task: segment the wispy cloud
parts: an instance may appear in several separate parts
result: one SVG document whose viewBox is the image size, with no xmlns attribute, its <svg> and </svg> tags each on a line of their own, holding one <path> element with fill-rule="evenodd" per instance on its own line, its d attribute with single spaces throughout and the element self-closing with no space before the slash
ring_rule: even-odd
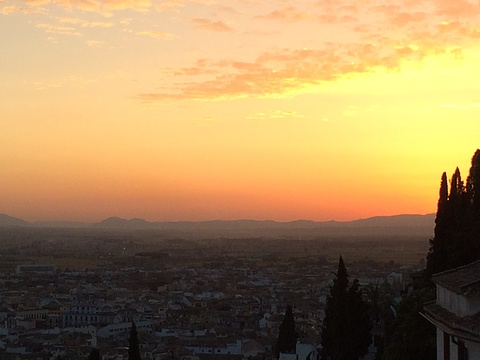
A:
<svg viewBox="0 0 480 360">
<path fill-rule="evenodd" d="M 480 9 L 480 4 L 478 1 L 472 2 L 465 0 L 447 1 L 449 0 L 438 0 L 434 2 L 436 11 L 435 9 L 436 14 L 446 16 L 450 18 L 456 18 L 475 17 L 479 13 Z"/>
<path fill-rule="evenodd" d="M 304 20 L 310 20 L 315 17 L 313 14 L 300 11 L 291 6 L 286 7 L 272 11 L 266 15 L 260 15 L 256 17 L 260 19 L 279 20 L 295 21 Z"/>
<path fill-rule="evenodd" d="M 263 119 L 271 119 L 292 118 L 302 118 L 306 117 L 302 114 L 296 111 L 273 110 L 272 110 L 271 110 L 267 112 L 260 112 L 252 114 L 247 116 L 248 119 L 256 119 L 260 120 Z"/>
<path fill-rule="evenodd" d="M 302 90 L 309 86 L 335 81 L 353 75 L 372 72 L 380 68 L 390 71 L 397 71 L 404 60 L 420 60 L 427 56 L 437 53 L 448 53 L 447 49 L 442 46 L 426 42 L 419 37 L 415 46 L 411 45 L 394 46 L 387 40 L 379 45 L 365 44 L 329 45 L 320 50 L 316 49 L 291 50 L 285 49 L 281 51 L 264 53 L 251 62 L 243 62 L 231 60 L 216 61 L 204 59 L 197 61 L 194 67 L 179 69 L 173 72 L 173 76 L 189 78 L 184 82 L 177 82 L 173 92 L 140 94 L 138 97 L 145 100 L 180 99 L 188 98 L 199 99 L 214 99 L 252 96 L 256 97 L 277 96 L 293 91 Z M 203 80 L 194 81 L 191 76 L 199 76 Z M 204 76 L 209 76 L 209 80 L 204 80 Z M 453 58 L 456 53 L 450 53 Z"/>
<path fill-rule="evenodd" d="M 469 53 L 464 49 L 480 40 L 480 3 L 467 0 L 394 0 L 390 1 L 366 0 L 321 0 L 310 2 L 285 0 L 266 3 L 233 1 L 226 6 L 217 0 L 168 0 L 159 4 L 150 0 L 19 0 L 13 5 L 6 1 L 0 4 L 8 4 L 0 10 L 6 15 L 34 8 L 57 7 L 64 9 L 65 17 L 56 17 L 57 23 L 49 22 L 51 16 L 36 27 L 49 33 L 80 36 L 84 33 L 97 40 L 90 40 L 89 46 L 99 46 L 94 41 L 106 41 L 100 33 L 93 35 L 93 29 L 112 28 L 122 32 L 122 36 L 138 39 L 139 35 L 161 40 L 196 39 L 188 44 L 189 52 L 177 67 L 169 62 L 167 75 L 159 80 L 158 89 L 166 89 L 160 93 L 147 90 L 137 97 L 144 99 L 212 99 L 242 97 L 282 96 L 293 91 L 302 91 L 308 87 L 379 70 L 400 71 L 406 60 L 421 64 L 428 56 L 445 55 L 460 61 Z M 169 14 L 155 13 L 158 17 L 165 20 L 166 31 L 159 31 L 154 22 L 138 24 L 138 16 L 125 9 L 137 11 L 175 12 L 176 23 Z M 221 33 L 222 51 L 214 51 L 208 32 Z M 99 19 L 98 15 L 89 16 L 74 9 L 93 11 L 103 15 L 119 11 L 119 17 Z M 243 47 L 248 50 L 244 54 L 237 50 Z M 184 44 L 173 49 L 185 48 Z M 200 60 L 198 54 L 205 54 Z"/>
<path fill-rule="evenodd" d="M 51 24 L 47 24 L 41 23 L 43 24 L 37 24 L 36 27 L 44 30 L 45 32 L 50 33 L 61 35 L 82 36 L 84 36 L 73 27 L 63 26 L 59 26 Z"/>
<path fill-rule="evenodd" d="M 137 32 L 138 35 L 142 35 L 150 37 L 156 39 L 168 40 L 172 40 L 175 36 L 176 35 L 166 32 L 164 32 L 152 30 L 143 30 L 145 31 L 141 31 Z"/>
<path fill-rule="evenodd" d="M 61 23 L 66 23 L 71 24 L 78 25 L 82 27 L 87 27 L 94 28 L 99 27 L 104 28 L 113 27 L 115 23 L 111 22 L 103 22 L 105 21 L 99 22 L 101 21 L 92 22 L 88 21 L 78 18 L 61 17 L 57 20 Z"/>
<path fill-rule="evenodd" d="M 364 0 L 361 7 L 353 0 L 342 1 L 321 1 L 316 4 L 315 10 L 293 6 L 283 6 L 253 17 L 258 21 L 285 21 L 297 23 L 312 22 L 332 27 L 332 32 L 325 34 L 321 33 L 311 49 L 287 49 L 266 51 L 250 61 L 243 61 L 224 59 L 204 59 L 196 61 L 189 67 L 173 69 L 171 73 L 173 84 L 170 92 L 140 94 L 139 98 L 146 100 L 167 99 L 215 99 L 241 97 L 281 96 L 292 91 L 301 91 L 308 87 L 378 70 L 400 71 L 405 61 L 413 61 L 421 65 L 424 59 L 431 56 L 443 55 L 459 61 L 465 56 L 463 47 L 480 38 L 480 29 L 477 24 L 480 19 L 480 11 L 473 11 L 480 6 L 464 0 L 453 3 L 446 0 L 433 1 L 427 0 L 415 1 L 399 0 L 384 4 L 373 0 Z M 201 28 L 218 31 L 231 31 L 227 25 L 200 18 L 192 20 Z M 335 36 L 336 26 L 342 23 L 342 36 Z M 468 12 L 464 19 L 458 20 L 457 16 Z"/>
<path fill-rule="evenodd" d="M 174 10 L 176 9 L 185 7 L 185 5 L 183 1 L 181 0 L 171 0 L 169 1 L 164 2 L 161 4 L 155 5 L 155 10 L 161 12 L 163 11 Z"/>
<path fill-rule="evenodd" d="M 217 32 L 229 32 L 233 31 L 233 29 L 222 21 L 212 21 L 207 19 L 201 18 L 193 18 L 195 19 L 191 19 L 197 29 L 206 30 Z"/>
<path fill-rule="evenodd" d="M 6 5 L 8 6 L 0 7 L 0 13 L 5 15 L 16 14 L 27 14 L 40 13 L 45 12 L 45 10 L 39 6 L 24 6 L 10 5 Z"/>
<path fill-rule="evenodd" d="M 79 18 L 64 17 L 60 17 L 59 16 L 58 21 L 62 23 L 77 24 L 81 24 L 85 22 L 85 21 Z"/>
<path fill-rule="evenodd" d="M 109 28 L 114 26 L 114 23 L 110 22 L 93 22 L 84 20 L 79 18 L 65 17 L 60 17 L 56 19 L 58 22 L 57 24 L 53 23 L 41 23 L 36 25 L 37 28 L 42 29 L 47 33 L 59 35 L 82 36 L 84 35 L 80 30 L 80 28 Z M 99 46 L 100 42 L 98 41 L 90 40 L 85 43 L 89 46 Z M 53 41 L 55 39 L 50 39 Z"/>
<path fill-rule="evenodd" d="M 355 17 L 351 16 L 356 12 L 355 8 L 350 6 L 342 7 L 334 12 L 322 12 L 318 13 L 310 11 L 301 10 L 291 6 L 289 6 L 271 11 L 271 12 L 265 15 L 260 15 L 255 18 L 260 19 L 288 22 L 313 21 L 322 24 L 338 24 L 351 22 L 355 22 Z"/>
<path fill-rule="evenodd" d="M 392 23 L 397 26 L 401 27 L 405 26 L 410 23 L 415 23 L 422 22 L 428 16 L 426 13 L 422 12 L 409 13 L 403 12 L 405 13 L 401 13 L 395 14 L 392 18 Z"/>
<path fill-rule="evenodd" d="M 82 22 L 82 27 L 99 27 L 106 28 L 114 26 L 115 25 L 111 22 L 84 22 L 83 24 Z"/>
<path fill-rule="evenodd" d="M 20 7 L 16 6 L 6 6 L 1 9 L 1 13 L 5 15 L 16 13 L 18 13 L 22 12 L 22 9 Z"/>
<path fill-rule="evenodd" d="M 87 40 L 86 43 L 89 47 L 102 47 L 105 43 L 103 41 L 93 40 Z"/>
<path fill-rule="evenodd" d="M 110 15 L 112 11 L 132 10 L 144 12 L 147 11 L 155 11 L 160 12 L 164 11 L 180 9 L 193 4 L 199 4 L 207 6 L 211 6 L 215 4 L 215 1 L 203 0 L 169 0 L 158 4 L 150 0 L 67 0 L 20 0 L 21 3 L 29 7 L 35 7 L 47 5 L 53 5 L 71 11 L 74 9 L 79 9 L 83 11 L 96 12 L 105 15 Z"/>
</svg>

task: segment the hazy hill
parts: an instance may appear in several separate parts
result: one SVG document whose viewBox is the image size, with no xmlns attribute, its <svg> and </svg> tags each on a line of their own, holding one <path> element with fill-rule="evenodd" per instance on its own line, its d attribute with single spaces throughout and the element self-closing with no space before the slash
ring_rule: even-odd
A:
<svg viewBox="0 0 480 360">
<path fill-rule="evenodd" d="M 433 228 L 436 214 L 419 215 L 403 214 L 404 215 L 386 216 L 379 216 L 363 219 L 356 220 L 349 222 L 350 226 L 357 227 L 386 227 L 384 226 L 393 227 L 431 227 Z"/>
<path fill-rule="evenodd" d="M 143 219 L 124 219 L 117 217 L 110 217 L 100 222 L 91 224 L 76 222 L 60 222 L 52 221 L 31 223 L 5 215 L 0 215 L 0 226 L 66 228 L 99 229 L 118 231 L 151 231 L 160 232 L 165 235 L 183 237 L 269 237 L 292 238 L 310 238 L 330 236 L 343 236 L 368 237 L 375 236 L 412 236 L 433 237 L 435 214 L 426 215 L 410 215 L 380 216 L 346 222 L 331 221 L 321 222 L 302 220 L 286 222 L 246 220 L 224 221 L 220 220 L 197 222 L 149 222 Z"/>
<path fill-rule="evenodd" d="M 0 226 L 3 227 L 17 227 L 21 226 L 21 227 L 30 225 L 26 222 L 26 221 L 3 214 L 0 214 Z"/>
<path fill-rule="evenodd" d="M 127 220 L 128 219 L 124 219 L 117 217 L 110 217 L 98 223 L 92 224 L 91 223 L 91 227 L 97 228 L 114 229 L 150 229 L 155 228 L 155 224 L 159 223 L 152 223 L 148 222 L 143 219 L 136 218 Z"/>
<path fill-rule="evenodd" d="M 382 216 L 346 222 L 331 221 L 323 222 L 318 222 L 303 220 L 287 222 L 244 220 L 228 221 L 221 220 L 198 222 L 148 222 L 142 219 L 133 219 L 109 218 L 92 225 L 96 229 L 155 230 L 179 236 L 189 236 L 193 234 L 202 237 L 283 237 L 310 238 L 318 236 L 420 236 L 429 237 L 433 236 L 435 213 L 425 215 L 410 215 Z"/>
<path fill-rule="evenodd" d="M 81 222 L 67 221 L 37 221 L 39 222 L 27 223 L 29 227 L 51 228 L 83 228 L 90 227 L 90 224 L 85 223 Z"/>
</svg>

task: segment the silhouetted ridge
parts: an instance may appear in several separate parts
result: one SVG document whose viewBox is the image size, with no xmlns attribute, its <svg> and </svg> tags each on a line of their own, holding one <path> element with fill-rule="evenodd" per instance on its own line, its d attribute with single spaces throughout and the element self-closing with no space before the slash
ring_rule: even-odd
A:
<svg viewBox="0 0 480 360">
<path fill-rule="evenodd" d="M 381 216 L 345 222 L 337 221 L 331 221 L 317 222 L 309 220 L 298 220 L 287 222 L 281 222 L 270 220 L 261 221 L 244 219 L 240 220 L 185 221 L 173 222 L 150 222 L 140 218 L 126 219 L 118 217 L 110 217 L 96 223 L 90 223 L 59 221 L 28 222 L 5 215 L 0 215 L 0 226 L 7 227 L 21 226 L 26 227 L 100 229 L 117 231 L 159 231 L 172 236 L 189 237 L 193 236 L 200 237 L 225 237 L 229 238 L 248 237 L 271 237 L 304 239 L 322 236 L 396 236 L 419 236 L 432 237 L 434 225 L 434 213 L 426 215 L 413 215 Z"/>
<path fill-rule="evenodd" d="M 369 218 L 350 221 L 331 221 L 317 222 L 309 220 L 298 220 L 286 222 L 279 222 L 271 220 L 220 220 L 200 221 L 156 222 L 149 222 L 143 219 L 137 218 L 129 220 L 117 217 L 110 217 L 98 223 L 92 224 L 92 226 L 109 228 L 114 227 L 124 228 L 134 226 L 134 227 L 157 228 L 181 227 L 188 228 L 199 228 L 226 227 L 244 229 L 279 228 L 290 228 L 294 227 L 305 228 L 340 227 L 402 227 L 406 226 L 411 227 L 432 227 L 433 230 L 435 214 L 431 214 L 421 215 L 410 214 L 389 216 L 378 216 Z"/>
<path fill-rule="evenodd" d="M 372 227 L 381 226 L 399 226 L 397 227 L 407 226 L 411 227 L 418 226 L 424 226 L 427 224 L 431 224 L 432 228 L 434 226 L 435 214 L 431 214 L 421 215 L 409 214 L 405 214 L 390 216 L 377 216 L 369 218 L 356 220 L 349 222 L 353 226 L 368 226 Z"/>
<path fill-rule="evenodd" d="M 110 217 L 100 222 L 90 225 L 95 228 L 118 229 L 134 229 L 147 228 L 151 228 L 155 227 L 155 223 L 150 223 L 143 219 L 139 218 L 129 219 L 129 220 L 117 217 Z"/>
<path fill-rule="evenodd" d="M 24 227 L 29 225 L 30 224 L 21 219 L 9 216 L 5 214 L 0 214 L 0 226 L 4 227 L 5 226 L 9 226 Z"/>
</svg>

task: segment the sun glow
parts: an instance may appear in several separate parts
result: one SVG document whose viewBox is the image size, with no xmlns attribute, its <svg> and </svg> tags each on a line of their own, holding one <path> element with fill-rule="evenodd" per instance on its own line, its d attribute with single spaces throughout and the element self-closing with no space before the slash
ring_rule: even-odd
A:
<svg viewBox="0 0 480 360">
<path fill-rule="evenodd" d="M 466 1 L 425 3 L 397 0 L 386 5 L 373 1 L 308 2 L 229 3 L 221 6 L 215 2 L 183 0 L 160 4 L 148 1 L 39 1 L 5 0 L 0 3 L 1 73 L 0 192 L 0 212 L 30 220 L 99 220 L 106 216 L 141 217 L 151 220 L 266 219 L 348 220 L 367 216 L 435 212 L 441 172 L 452 172 L 457 165 L 467 177 L 470 158 L 479 145 L 480 85 L 480 48 L 478 43 L 480 8 Z"/>
</svg>

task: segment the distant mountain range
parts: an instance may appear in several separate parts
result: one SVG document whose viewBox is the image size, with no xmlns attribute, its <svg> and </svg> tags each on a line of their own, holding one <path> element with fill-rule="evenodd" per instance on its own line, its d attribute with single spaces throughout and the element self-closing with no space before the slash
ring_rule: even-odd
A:
<svg viewBox="0 0 480 360">
<path fill-rule="evenodd" d="M 19 227 L 23 227 L 31 225 L 27 222 L 21 219 L 15 218 L 4 214 L 0 214 L 0 226 L 4 227 L 6 226 Z"/>
<path fill-rule="evenodd" d="M 228 237 L 239 236 L 264 236 L 313 237 L 318 235 L 337 236 L 433 236 L 435 214 L 415 215 L 378 216 L 369 218 L 343 222 L 335 221 L 318 222 L 306 220 L 301 220 L 288 222 L 245 220 L 225 221 L 221 220 L 194 222 L 189 221 L 171 222 L 149 222 L 143 219 L 136 218 L 132 219 L 124 219 L 117 217 L 111 217 L 97 223 L 67 222 L 57 221 L 29 222 L 0 213 L 0 227 L 6 227 L 65 228 L 94 229 L 101 230 L 158 231 L 183 236 L 194 233 L 206 236 L 224 236 Z"/>
</svg>

